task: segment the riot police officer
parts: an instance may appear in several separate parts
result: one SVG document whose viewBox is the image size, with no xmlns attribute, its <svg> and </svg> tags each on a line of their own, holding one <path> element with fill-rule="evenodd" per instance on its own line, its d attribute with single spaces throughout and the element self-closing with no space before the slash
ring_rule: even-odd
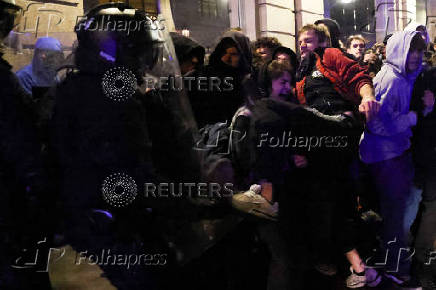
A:
<svg viewBox="0 0 436 290">
<path fill-rule="evenodd" d="M 38 207 L 42 205 L 38 202 L 47 192 L 43 191 L 44 183 L 40 151 L 41 147 L 35 130 L 29 117 L 29 112 L 23 102 L 26 96 L 17 79 L 11 70 L 11 65 L 2 57 L 3 53 L 0 53 L 0 289 L 26 289 L 31 282 L 36 286 L 35 281 L 30 281 L 29 273 L 13 267 L 22 253 L 23 247 L 32 246 L 25 243 L 31 235 L 29 229 L 36 231 L 41 230 L 37 225 L 39 220 Z M 21 12 L 21 8 L 15 4 L 15 0 L 0 0 L 0 41 L 2 41 L 19 22 Z"/>
<path fill-rule="evenodd" d="M 108 3 L 97 6 L 87 13 L 83 20 L 76 25 L 78 44 L 75 54 L 76 71 L 70 74 L 57 88 L 55 109 L 53 121 L 55 146 L 60 166 L 65 243 L 64 247 L 67 256 L 78 257 L 76 265 L 64 265 L 63 273 L 57 271 L 64 259 L 52 264 L 54 270 L 51 274 L 52 288 L 62 288 L 63 276 L 74 269 L 73 283 L 68 286 L 81 289 L 94 273 L 98 287 L 108 287 L 112 285 L 119 289 L 162 289 L 164 280 L 159 278 L 167 272 L 170 261 L 167 244 L 163 242 L 155 218 L 159 213 L 176 215 L 182 212 L 189 212 L 189 205 L 177 199 L 165 198 L 146 199 L 143 194 L 145 183 L 196 181 L 200 176 L 200 164 L 193 149 L 196 126 L 186 96 L 180 91 L 159 89 L 157 81 L 150 87 L 150 81 L 162 78 L 179 75 L 177 59 L 164 22 L 156 6 L 156 14 L 150 15 L 122 3 Z M 127 265 L 122 261 L 91 261 L 96 256 L 100 257 L 109 250 L 114 255 L 125 257 L 142 257 L 153 254 L 153 266 L 136 263 Z M 83 273 L 88 279 L 81 279 Z M 99 274 L 104 271 L 104 278 Z"/>
</svg>

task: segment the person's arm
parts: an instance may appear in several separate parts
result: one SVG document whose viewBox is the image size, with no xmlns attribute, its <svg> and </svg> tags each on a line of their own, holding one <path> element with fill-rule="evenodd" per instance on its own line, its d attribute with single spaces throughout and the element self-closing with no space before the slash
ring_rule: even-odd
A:
<svg viewBox="0 0 436 290">
<path fill-rule="evenodd" d="M 328 68 L 337 72 L 339 79 L 346 87 L 350 94 L 354 94 L 353 101 L 359 104 L 359 111 L 365 115 L 368 122 L 370 120 L 378 113 L 379 105 L 374 96 L 372 81 L 371 77 L 366 72 L 366 68 L 361 66 L 355 61 L 342 54 L 339 50 L 333 49 L 327 49 L 323 59 L 324 63 Z"/>
<path fill-rule="evenodd" d="M 359 112 L 364 114 L 366 118 L 367 123 L 368 122 L 374 119 L 378 113 L 380 109 L 380 103 L 376 101 L 374 94 L 374 89 L 372 85 L 366 84 L 361 87 L 359 92 L 361 97 L 362 97 L 361 102 L 359 106 Z"/>
<path fill-rule="evenodd" d="M 381 97 L 380 104 L 381 102 L 380 110 L 376 118 L 367 123 L 369 131 L 375 134 L 383 136 L 392 136 L 404 132 L 417 124 L 417 115 L 415 111 L 410 111 L 407 113 L 402 113 L 398 103 L 400 96 L 399 87 L 401 88 L 397 81 L 391 81 L 391 82 L 383 84 L 387 86 L 381 93 Z"/>
</svg>

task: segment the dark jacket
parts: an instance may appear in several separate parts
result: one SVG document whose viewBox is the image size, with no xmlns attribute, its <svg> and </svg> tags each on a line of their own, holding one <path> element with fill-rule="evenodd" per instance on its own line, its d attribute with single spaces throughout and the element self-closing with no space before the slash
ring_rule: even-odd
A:
<svg viewBox="0 0 436 290">
<path fill-rule="evenodd" d="M 433 173 L 436 169 L 436 113 L 434 109 L 431 113 L 424 117 L 420 114 L 418 121 L 413 133 L 412 146 L 414 154 L 414 158 L 418 173 L 422 172 L 419 170 L 429 171 L 430 169 Z M 415 83 L 414 90 L 412 95 L 411 106 L 410 104 L 411 109 L 417 112 L 421 112 L 424 108 L 421 98 L 423 97 L 425 90 L 431 90 L 435 95 L 436 91 L 436 85 L 434 81 L 436 74 L 436 68 L 432 68 L 431 70 L 423 72 L 419 75 Z"/>
<path fill-rule="evenodd" d="M 241 76 L 251 73 L 252 69 L 252 53 L 249 38 L 243 34 L 239 32 L 235 31 L 230 31 L 223 34 L 220 40 L 216 46 L 209 59 L 209 65 L 215 67 L 222 66 L 221 57 L 224 53 L 224 44 L 227 38 L 229 38 L 233 41 L 241 56 L 240 62 L 238 70 Z"/>
<path fill-rule="evenodd" d="M 304 94 L 305 78 L 314 66 L 326 77 L 330 80 L 334 87 L 334 89 L 346 99 L 356 105 L 360 103 L 360 89 L 367 84 L 372 84 L 372 79 L 365 72 L 365 68 L 360 66 L 358 63 L 345 56 L 341 50 L 334 48 L 326 48 L 315 53 L 316 60 L 308 65 L 307 66 L 307 72 L 301 72 L 299 77 L 301 80 L 296 85 L 297 96 L 301 104 L 305 104 L 306 100 Z"/>
<path fill-rule="evenodd" d="M 197 79 L 200 77 L 206 77 L 209 82 L 214 78 L 219 80 L 220 84 L 220 90 L 214 87 L 209 85 L 207 90 L 199 91 L 195 85 L 189 91 L 189 97 L 198 126 L 201 128 L 207 124 L 230 121 L 236 111 L 244 102 L 244 96 L 242 90 L 242 82 L 251 72 L 251 64 L 252 56 L 248 38 L 240 32 L 227 32 L 219 42 L 209 58 L 209 65 L 191 75 Z M 240 54 L 240 61 L 238 69 L 221 62 L 221 58 L 225 51 L 225 45 L 230 42 L 236 46 Z M 232 84 L 226 86 L 226 82 Z"/>
<path fill-rule="evenodd" d="M 11 66 L 2 58 L 0 53 L 0 227 L 7 226 L 16 225 L 18 221 L 14 218 L 24 216 L 29 209 L 27 206 L 34 202 L 44 194 L 43 186 L 44 182 L 43 178 L 42 163 L 40 157 L 41 146 L 37 138 L 36 130 L 33 126 L 30 118 L 30 114 L 23 102 L 27 96 L 21 87 L 16 77 L 11 71 Z"/>
<path fill-rule="evenodd" d="M 201 66 L 204 64 L 205 48 L 190 38 L 179 34 L 174 32 L 170 33 L 175 49 L 175 50 L 179 63 L 181 63 L 189 59 L 194 56 L 197 57 L 199 62 L 198 65 Z"/>
</svg>

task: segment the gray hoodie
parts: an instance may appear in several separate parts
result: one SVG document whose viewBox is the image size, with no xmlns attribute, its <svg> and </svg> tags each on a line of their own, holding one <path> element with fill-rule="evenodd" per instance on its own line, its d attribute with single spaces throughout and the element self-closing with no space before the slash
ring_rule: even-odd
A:
<svg viewBox="0 0 436 290">
<path fill-rule="evenodd" d="M 376 98 L 381 104 L 380 112 L 375 119 L 367 124 L 367 128 L 361 136 L 360 149 L 360 155 L 363 162 L 368 163 L 373 163 L 394 158 L 403 154 L 406 150 L 410 148 L 410 138 L 412 135 L 411 127 L 416 125 L 417 118 L 415 113 L 409 111 L 409 106 L 412 92 L 415 80 L 422 68 L 420 67 L 415 71 L 408 74 L 406 71 L 406 62 L 412 38 L 419 32 L 413 31 L 395 32 L 387 43 L 386 52 L 386 61 L 382 68 L 373 80 Z"/>
</svg>

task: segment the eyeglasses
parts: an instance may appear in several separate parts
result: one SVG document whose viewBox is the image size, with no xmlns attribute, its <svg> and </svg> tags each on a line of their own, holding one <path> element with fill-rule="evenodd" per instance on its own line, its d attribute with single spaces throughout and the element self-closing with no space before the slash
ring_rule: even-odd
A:
<svg viewBox="0 0 436 290">
<path fill-rule="evenodd" d="M 357 47 L 361 48 L 365 48 L 365 44 L 353 44 L 353 48 L 357 48 Z"/>
</svg>

